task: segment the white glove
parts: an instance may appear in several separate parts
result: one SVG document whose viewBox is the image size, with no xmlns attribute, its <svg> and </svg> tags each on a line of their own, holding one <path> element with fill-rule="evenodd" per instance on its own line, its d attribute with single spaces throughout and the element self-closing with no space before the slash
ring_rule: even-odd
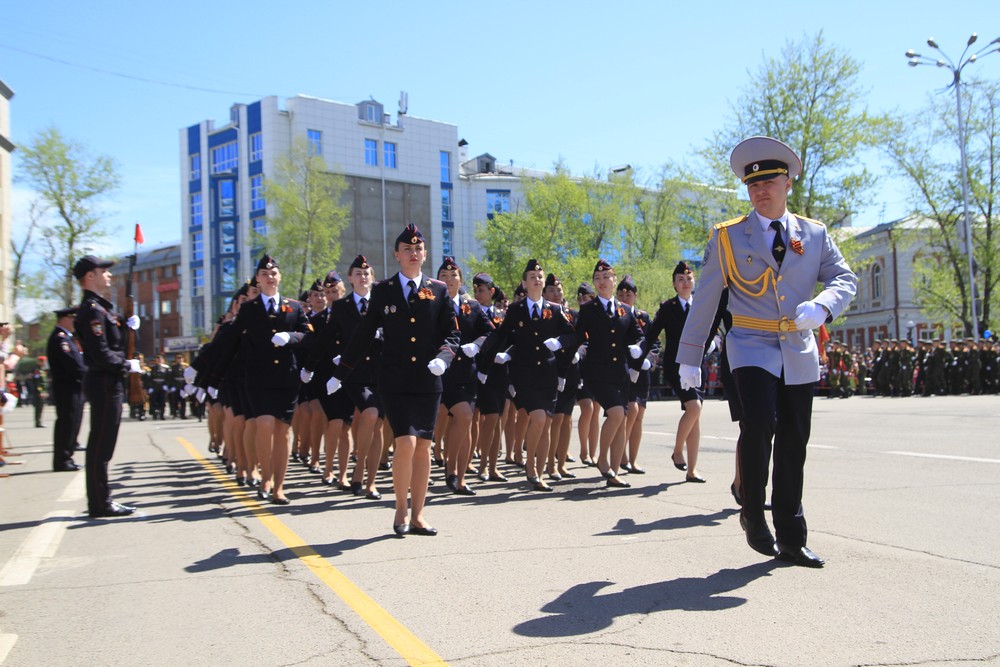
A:
<svg viewBox="0 0 1000 667">
<path fill-rule="evenodd" d="M 139 329 L 140 325 L 140 320 L 138 316 L 133 315 L 126 319 L 126 326 L 127 326 L 134 331 Z"/>
<path fill-rule="evenodd" d="M 629 346 L 629 352 L 632 359 L 638 359 L 642 354 L 642 346 L 635 344 Z"/>
<path fill-rule="evenodd" d="M 509 385 L 508 387 L 508 391 L 509 395 L 513 398 L 516 397 L 516 391 L 513 385 Z"/>
<path fill-rule="evenodd" d="M 379 326 L 376 330 L 375 335 L 375 340 L 383 340 L 383 328 Z"/>
<path fill-rule="evenodd" d="M 190 366 L 189 366 L 184 369 L 183 376 L 184 379 L 187 384 L 193 384 L 197 376 L 197 370 Z"/>
<path fill-rule="evenodd" d="M 652 365 L 651 361 L 647 358 L 645 358 L 641 366 L 641 370 L 643 371 L 647 371 L 651 369 Z"/>
<path fill-rule="evenodd" d="M 461 346 L 460 348 L 463 354 L 468 357 L 473 357 L 478 353 L 480 349 L 478 345 L 474 342 L 470 342 Z"/>
<path fill-rule="evenodd" d="M 18 401 L 18 397 L 10 393 L 5 393 L 6 402 L 3 404 L 2 413 L 7 414 L 14 410 L 17 405 Z"/>
<path fill-rule="evenodd" d="M 510 361 L 510 355 L 505 352 L 501 352 L 496 354 L 494 359 L 494 363 L 502 365 Z"/>
<path fill-rule="evenodd" d="M 275 346 L 280 347 L 285 345 L 289 343 L 291 337 L 288 332 L 278 332 L 272 337 L 271 341 Z"/>
<path fill-rule="evenodd" d="M 207 394 L 213 399 L 217 399 L 218 395 L 218 389 L 211 386 L 207 388 Z"/>
<path fill-rule="evenodd" d="M 566 379 L 560 376 L 557 380 L 557 392 L 562 393 L 565 389 Z"/>
<path fill-rule="evenodd" d="M 722 345 L 722 341 L 721 337 L 717 333 L 713 338 L 708 347 L 706 354 L 711 354 L 717 350 L 721 350 Z"/>
<path fill-rule="evenodd" d="M 628 373 L 629 373 L 630 382 L 635 383 L 639 380 L 639 371 L 633 369 L 629 369 Z"/>
<path fill-rule="evenodd" d="M 544 345 L 545 345 L 547 349 L 553 352 L 557 351 L 562 348 L 562 343 L 558 339 L 553 337 L 548 339 L 544 341 Z"/>
<path fill-rule="evenodd" d="M 310 382 L 313 377 L 313 372 L 310 371 L 304 368 L 300 369 L 300 379 L 302 383 L 307 384 Z"/>
<path fill-rule="evenodd" d="M 585 349 L 581 347 L 577 349 L 572 360 L 571 364 L 578 364 L 581 360 L 583 356 L 583 352 L 581 352 Z"/>
<path fill-rule="evenodd" d="M 332 363 L 335 365 L 339 365 L 341 360 L 341 355 L 337 355 L 332 359 Z"/>
<path fill-rule="evenodd" d="M 335 377 L 331 377 L 326 384 L 326 390 L 328 395 L 336 392 L 341 386 L 341 381 Z"/>
<path fill-rule="evenodd" d="M 191 395 L 196 393 L 196 388 L 191 384 L 186 384 L 181 391 L 181 395 L 185 397 L 191 396 Z"/>
<path fill-rule="evenodd" d="M 578 354 L 580 355 L 580 360 L 582 360 L 586 358 L 588 351 L 588 344 L 587 346 L 586 344 L 581 346 L 578 350 Z"/>
<path fill-rule="evenodd" d="M 196 399 L 199 403 L 203 403 L 205 399 L 206 393 L 204 389 L 198 388 L 196 391 Z"/>
<path fill-rule="evenodd" d="M 486 384 L 487 380 L 487 375 L 484 374 L 480 372 L 477 372 L 477 378 L 481 384 Z"/>
<path fill-rule="evenodd" d="M 807 301 L 798 305 L 796 309 L 796 317 L 794 321 L 797 330 L 809 330 L 817 328 L 825 322 L 828 316 L 828 311 L 822 306 L 814 301 Z"/>
<path fill-rule="evenodd" d="M 443 360 L 438 358 L 434 358 L 429 362 L 427 366 L 431 373 L 436 376 L 442 376 L 447 369 L 447 366 Z"/>
<path fill-rule="evenodd" d="M 701 367 L 684 364 L 679 364 L 679 376 L 682 389 L 698 389 L 701 385 Z"/>
<path fill-rule="evenodd" d="M 149 395 L 152 395 L 153 393 L 153 388 L 151 387 L 147 389 Z"/>
<path fill-rule="evenodd" d="M 128 373 L 140 373 L 141 371 L 138 359 L 128 359 L 127 362 L 129 366 Z"/>
</svg>

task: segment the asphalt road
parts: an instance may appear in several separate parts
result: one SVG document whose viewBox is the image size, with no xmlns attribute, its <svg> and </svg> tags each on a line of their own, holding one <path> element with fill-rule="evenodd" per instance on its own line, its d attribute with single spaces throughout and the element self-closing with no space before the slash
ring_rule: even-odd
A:
<svg viewBox="0 0 1000 667">
<path fill-rule="evenodd" d="M 558 482 L 555 494 L 530 493 L 510 468 L 511 483 L 479 484 L 477 497 L 448 496 L 437 469 L 426 516 L 442 532 L 436 537 L 392 538 L 391 484 L 384 480 L 382 501 L 361 500 L 324 486 L 297 463 L 290 470 L 290 507 L 261 505 L 229 482 L 206 450 L 207 435 L 198 421 L 124 422 L 111 474 L 117 499 L 140 508 L 133 518 L 94 521 L 86 518 L 83 473 L 51 473 L 51 429 L 34 429 L 28 409 L 18 409 L 6 419 L 6 445 L 20 455 L 0 479 L 0 665 L 393 665 L 435 663 L 458 665 L 1000 665 L 1000 398 L 967 397 L 816 399 L 804 498 L 811 548 L 828 560 L 822 571 L 791 567 L 761 558 L 745 544 L 730 491 L 737 431 L 723 403 L 709 401 L 703 414 L 701 470 L 708 484 L 688 484 L 668 461 L 680 408 L 675 401 L 650 404 L 641 459 L 649 474 L 631 476 L 632 489 L 605 490 L 593 469 L 572 465 L 579 478 Z"/>
</svg>

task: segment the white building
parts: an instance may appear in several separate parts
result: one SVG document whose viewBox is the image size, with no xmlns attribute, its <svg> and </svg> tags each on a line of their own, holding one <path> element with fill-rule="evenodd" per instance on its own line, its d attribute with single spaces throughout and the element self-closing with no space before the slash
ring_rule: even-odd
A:
<svg viewBox="0 0 1000 667">
<path fill-rule="evenodd" d="M 11 168 L 11 154 L 15 148 L 10 138 L 10 100 L 15 93 L 0 79 L 0 321 L 13 321 L 11 273 L 12 269 L 11 246 L 12 206 L 11 189 L 12 185 Z"/>
</svg>

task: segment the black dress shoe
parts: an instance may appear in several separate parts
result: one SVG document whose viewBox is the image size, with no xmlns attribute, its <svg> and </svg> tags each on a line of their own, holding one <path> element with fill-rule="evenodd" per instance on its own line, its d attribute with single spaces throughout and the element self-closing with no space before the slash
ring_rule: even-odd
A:
<svg viewBox="0 0 1000 667">
<path fill-rule="evenodd" d="M 620 467 L 626 472 L 627 472 L 631 473 L 633 469 L 632 465 L 630 463 L 626 462 Z"/>
<path fill-rule="evenodd" d="M 622 480 L 616 476 L 611 477 L 606 479 L 606 487 L 619 488 L 630 488 L 631 484 Z"/>
<path fill-rule="evenodd" d="M 322 472 L 321 468 L 318 466 L 310 466 L 309 471 L 310 473 L 317 474 L 321 474 Z"/>
<path fill-rule="evenodd" d="M 324 478 L 320 480 L 323 485 L 331 486 L 334 484 L 334 480 L 332 479 L 333 478 L 329 479 Z"/>
<path fill-rule="evenodd" d="M 549 486 L 543 482 L 537 477 L 527 477 L 527 480 L 533 491 L 550 492 L 554 490 L 553 487 Z"/>
<path fill-rule="evenodd" d="M 429 526 L 423 527 L 412 525 L 410 527 L 410 533 L 417 535 L 428 536 L 435 536 L 439 533 L 437 529 Z"/>
<path fill-rule="evenodd" d="M 552 473 L 548 474 L 549 479 L 550 479 L 554 481 L 561 481 L 562 479 L 562 475 L 558 473 Z"/>
<path fill-rule="evenodd" d="M 759 553 L 766 556 L 775 557 L 778 553 L 772 533 L 766 524 L 762 522 L 750 522 L 745 519 L 741 512 L 740 519 L 740 524 L 745 533 L 747 542 L 750 547 Z"/>
<path fill-rule="evenodd" d="M 631 474 L 644 474 L 647 472 L 643 468 L 636 466 L 632 465 L 630 471 Z"/>
<path fill-rule="evenodd" d="M 379 464 L 379 470 L 384 471 L 386 471 L 391 470 L 392 466 L 391 462 L 385 462 Z"/>
<path fill-rule="evenodd" d="M 507 482 L 508 478 L 500 474 L 492 474 L 488 476 L 488 481 L 495 482 Z"/>
<path fill-rule="evenodd" d="M 75 450 L 76 451 L 86 451 L 86 447 L 85 447 L 81 445 L 76 445 Z"/>
<path fill-rule="evenodd" d="M 271 502 L 276 505 L 282 505 L 282 506 L 290 504 L 290 500 L 287 496 L 285 497 L 272 496 Z"/>
<path fill-rule="evenodd" d="M 569 455 L 567 455 L 566 460 L 566 462 L 571 463 L 575 463 L 576 461 L 577 460 L 573 457 Z"/>
<path fill-rule="evenodd" d="M 338 481 L 337 480 L 336 485 L 339 490 L 353 493 L 353 487 L 349 484 L 344 484 Z"/>
<path fill-rule="evenodd" d="M 53 471 L 58 472 L 78 471 L 83 468 L 74 462 L 70 461 L 53 468 Z"/>
<path fill-rule="evenodd" d="M 105 508 L 96 511 L 92 511 L 88 514 L 92 518 L 119 517 L 126 516 L 133 514 L 135 510 L 135 508 L 113 502 L 108 504 Z"/>
<path fill-rule="evenodd" d="M 791 563 L 797 566 L 816 568 L 821 568 L 825 566 L 825 561 L 805 546 L 797 548 L 784 546 L 778 543 L 777 548 L 778 552 L 776 558 L 782 561 Z"/>
<path fill-rule="evenodd" d="M 573 473 L 571 473 L 567 471 L 564 471 L 559 474 L 564 478 L 576 478 L 577 476 Z"/>
<path fill-rule="evenodd" d="M 687 463 L 682 460 L 679 464 L 671 455 L 671 459 L 674 465 L 678 470 L 685 471 L 687 470 Z"/>
<path fill-rule="evenodd" d="M 292 452 L 290 460 L 293 462 L 298 462 L 300 461 L 300 457 L 298 453 L 296 452 Z"/>
<path fill-rule="evenodd" d="M 251 477 L 247 479 L 247 486 L 253 488 L 259 488 L 261 483 L 260 479 Z"/>
<path fill-rule="evenodd" d="M 686 475 L 685 479 L 687 482 L 696 483 L 706 483 L 706 479 L 701 477 L 697 475 Z"/>
<path fill-rule="evenodd" d="M 455 491 L 457 487 L 457 482 L 458 478 L 456 474 L 448 474 L 445 481 L 446 485 L 450 490 Z"/>
<path fill-rule="evenodd" d="M 235 478 L 235 482 L 238 486 L 242 486 L 241 487 L 246 485 L 246 478 L 244 477 L 238 476 L 236 477 Z"/>
<path fill-rule="evenodd" d="M 271 496 L 271 492 L 263 490 L 263 488 L 258 488 L 257 495 L 258 499 L 264 501 L 268 501 Z"/>
<path fill-rule="evenodd" d="M 743 503 L 736 486 L 733 482 L 730 489 L 733 496 L 734 500 L 738 506 L 742 507 Z"/>
<path fill-rule="evenodd" d="M 350 489 L 352 494 L 356 496 L 364 495 L 364 484 L 360 481 L 352 481 L 350 484 Z"/>
<path fill-rule="evenodd" d="M 476 491 L 467 485 L 463 486 L 457 486 L 454 490 L 454 494 L 458 495 L 469 496 L 476 496 Z"/>
<path fill-rule="evenodd" d="M 411 528 L 410 524 L 403 523 L 405 524 L 394 525 L 393 530 L 396 536 L 403 537 L 410 533 Z"/>
<path fill-rule="evenodd" d="M 375 490 L 365 493 L 365 497 L 370 500 L 381 500 L 382 497 L 379 491 Z"/>
</svg>

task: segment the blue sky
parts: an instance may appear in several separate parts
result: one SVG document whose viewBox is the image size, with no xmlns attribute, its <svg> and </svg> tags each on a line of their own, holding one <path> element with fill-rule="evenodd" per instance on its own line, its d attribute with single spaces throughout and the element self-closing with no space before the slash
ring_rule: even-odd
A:
<svg viewBox="0 0 1000 667">
<path fill-rule="evenodd" d="M 683 161 L 722 125 L 731 106 L 765 57 L 777 56 L 785 43 L 823 30 L 827 40 L 860 61 L 870 109 L 916 111 L 951 81 L 948 72 L 931 68 L 908 69 L 903 53 L 909 48 L 922 49 L 931 35 L 955 58 L 972 32 L 980 32 L 980 45 L 1000 35 L 1000 9 L 995 1 L 972 0 L 958 5 L 942 2 L 739 3 L 599 2 L 362 2 L 62 2 L 38 0 L 5 4 L 0 31 L 0 77 L 16 94 L 11 107 L 13 141 L 23 143 L 48 124 L 118 162 L 124 187 L 107 206 L 109 222 L 123 233 L 111 252 L 126 249 L 134 222 L 141 222 L 148 246 L 180 239 L 179 129 L 208 118 L 225 123 L 230 105 L 273 94 L 283 98 L 300 93 L 351 103 L 373 96 L 394 111 L 401 89 L 408 92 L 411 115 L 454 123 L 474 154 L 485 152 L 520 166 L 547 169 L 561 157 L 576 175 L 627 163 L 649 173 L 668 160 Z M 907 213 L 906 190 L 889 180 L 877 205 L 860 211 L 855 224 L 872 225 Z M 1000 78 L 1000 56 L 993 56 L 972 67 L 981 78 Z M 30 193 L 15 186 L 15 212 L 25 210 Z"/>
</svg>

